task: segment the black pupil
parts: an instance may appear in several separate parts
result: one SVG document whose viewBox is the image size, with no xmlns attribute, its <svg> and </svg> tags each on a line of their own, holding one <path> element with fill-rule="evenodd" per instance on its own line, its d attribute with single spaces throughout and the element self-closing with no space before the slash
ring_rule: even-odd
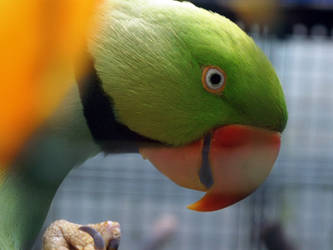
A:
<svg viewBox="0 0 333 250">
<path fill-rule="evenodd" d="M 211 84 L 216 85 L 220 83 L 221 81 L 221 76 L 219 74 L 215 73 L 210 76 L 210 80 Z"/>
</svg>

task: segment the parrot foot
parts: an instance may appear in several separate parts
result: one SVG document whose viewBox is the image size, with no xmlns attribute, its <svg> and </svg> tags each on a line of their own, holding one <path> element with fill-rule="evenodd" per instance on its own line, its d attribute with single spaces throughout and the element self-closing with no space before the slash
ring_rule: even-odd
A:
<svg viewBox="0 0 333 250">
<path fill-rule="evenodd" d="M 86 250 L 117 250 L 119 246 L 120 238 L 120 226 L 118 222 L 107 221 L 96 224 L 82 225 L 77 224 L 64 220 L 57 220 L 50 225 L 45 232 L 43 236 L 43 250 L 71 250 L 75 249 Z"/>
</svg>

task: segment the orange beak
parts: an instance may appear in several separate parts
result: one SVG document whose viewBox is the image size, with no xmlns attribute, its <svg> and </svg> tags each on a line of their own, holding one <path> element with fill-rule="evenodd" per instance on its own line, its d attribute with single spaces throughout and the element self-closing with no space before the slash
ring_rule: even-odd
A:
<svg viewBox="0 0 333 250">
<path fill-rule="evenodd" d="M 203 139 L 182 147 L 171 147 L 141 148 L 140 151 L 144 158 L 148 158 L 159 170 L 176 183 L 184 187 L 207 192 L 202 199 L 191 205 L 187 208 L 198 211 L 212 211 L 224 208 L 244 198 L 255 190 L 266 178 L 270 172 L 277 157 L 280 147 L 280 133 L 243 125 L 230 125 L 216 129 L 212 134 L 208 145 Z M 203 161 L 208 161 L 208 166 L 211 182 L 208 186 L 204 181 L 200 173 L 203 167 Z"/>
</svg>

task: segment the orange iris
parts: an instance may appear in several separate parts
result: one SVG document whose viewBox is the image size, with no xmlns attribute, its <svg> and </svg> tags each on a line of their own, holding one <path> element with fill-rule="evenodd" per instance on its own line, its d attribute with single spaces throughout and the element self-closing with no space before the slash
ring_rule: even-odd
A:
<svg viewBox="0 0 333 250">
<path fill-rule="evenodd" d="M 209 92 L 215 94 L 221 94 L 224 90 L 227 77 L 226 73 L 220 68 L 217 66 L 207 66 L 203 69 L 202 73 L 202 77 L 201 79 L 204 89 Z"/>
</svg>

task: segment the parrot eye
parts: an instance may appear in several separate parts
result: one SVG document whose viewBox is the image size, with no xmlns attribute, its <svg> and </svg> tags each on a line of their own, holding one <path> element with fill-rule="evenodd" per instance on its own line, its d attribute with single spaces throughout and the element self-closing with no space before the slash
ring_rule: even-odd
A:
<svg viewBox="0 0 333 250">
<path fill-rule="evenodd" d="M 207 91 L 211 93 L 220 94 L 223 90 L 225 86 L 226 75 L 224 71 L 218 67 L 216 66 L 208 66 L 203 69 L 202 74 L 202 82 L 203 86 Z"/>
</svg>

